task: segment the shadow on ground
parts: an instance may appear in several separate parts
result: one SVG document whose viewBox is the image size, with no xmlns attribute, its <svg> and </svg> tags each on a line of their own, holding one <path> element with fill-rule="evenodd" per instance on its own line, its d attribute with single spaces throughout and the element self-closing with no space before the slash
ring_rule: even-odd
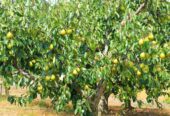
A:
<svg viewBox="0 0 170 116">
<path fill-rule="evenodd" d="M 150 109 L 144 108 L 146 109 L 142 108 L 144 109 L 135 109 L 131 111 L 121 111 L 121 107 L 119 106 L 111 106 L 109 109 L 109 114 L 105 114 L 105 116 L 170 116 L 170 109 L 151 109 L 149 108 Z"/>
</svg>

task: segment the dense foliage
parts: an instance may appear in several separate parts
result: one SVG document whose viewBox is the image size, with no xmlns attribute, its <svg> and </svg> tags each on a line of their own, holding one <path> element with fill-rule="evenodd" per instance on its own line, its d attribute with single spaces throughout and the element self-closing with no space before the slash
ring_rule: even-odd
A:
<svg viewBox="0 0 170 116">
<path fill-rule="evenodd" d="M 72 0 L 69 2 L 60 2 L 52 6 L 47 3 L 40 0 L 16 0 L 14 3 L 9 0 L 2 0 L 0 7 L 0 75 L 2 75 L 6 83 L 6 86 L 16 85 L 20 87 L 28 87 L 28 92 L 20 97 L 10 96 L 9 101 L 13 103 L 18 102 L 22 105 L 35 99 L 39 93 L 42 99 L 49 97 L 52 101 L 54 108 L 58 111 L 64 110 L 66 105 L 71 101 L 76 114 L 88 115 L 85 113 L 93 111 L 93 102 L 97 95 L 100 96 L 107 92 L 112 93 L 127 105 L 131 100 L 138 101 L 140 106 L 141 102 L 137 100 L 137 93 L 146 89 L 147 97 L 147 102 L 156 101 L 159 107 L 158 97 L 162 95 L 167 95 L 166 91 L 170 85 L 170 21 L 170 6 L 168 2 L 161 0 L 81 0 Z M 99 89 L 103 89 L 102 93 Z"/>
</svg>

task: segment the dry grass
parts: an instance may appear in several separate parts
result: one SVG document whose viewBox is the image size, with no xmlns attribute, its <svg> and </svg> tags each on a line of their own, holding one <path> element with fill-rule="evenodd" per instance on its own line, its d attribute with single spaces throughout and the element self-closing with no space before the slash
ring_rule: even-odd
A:
<svg viewBox="0 0 170 116">
<path fill-rule="evenodd" d="M 170 104 L 170 98 L 166 98 L 163 102 L 169 104 Z"/>
<path fill-rule="evenodd" d="M 143 109 L 145 108 L 141 109 L 136 109 L 132 111 L 126 111 L 126 114 L 125 116 L 170 116 L 170 110 L 166 109 L 162 110 L 154 109 L 150 109 L 152 108 L 146 109 L 147 108 Z M 122 116 L 125 112 L 123 112 L 119 109 L 122 109 L 119 107 L 113 106 L 115 107 L 110 107 L 110 111 L 109 115 L 105 115 L 108 116 Z"/>
<path fill-rule="evenodd" d="M 5 96 L 1 96 L 0 99 L 0 116 L 73 116 L 73 113 L 69 112 L 65 113 L 67 112 L 56 113 L 53 109 L 52 111 L 50 99 L 43 100 L 37 99 L 35 100 L 30 104 L 25 107 L 21 107 L 16 105 L 12 105 L 6 101 L 6 97 Z M 131 112 L 127 112 L 126 116 L 170 116 L 170 109 L 159 110 L 161 109 L 156 109 L 154 105 L 149 105 L 151 106 L 144 104 L 147 105 L 142 108 L 144 109 L 135 109 L 135 110 Z M 117 116 L 122 115 L 121 108 L 122 103 L 112 95 L 111 95 L 109 99 L 109 107 L 110 111 L 109 115 L 105 115 L 108 116 Z M 14 87 L 10 90 L 10 94 L 15 95 L 20 95 L 25 93 L 26 91 L 26 89 L 17 89 Z M 147 96 L 144 90 L 138 94 L 138 99 L 144 101 Z M 168 101 L 166 97 L 162 97 L 161 96 L 160 101 Z M 166 108 L 170 108 L 170 105 L 167 105 Z M 135 103 L 131 104 L 136 107 L 136 105 Z M 69 103 L 69 107 L 71 106 Z"/>
</svg>

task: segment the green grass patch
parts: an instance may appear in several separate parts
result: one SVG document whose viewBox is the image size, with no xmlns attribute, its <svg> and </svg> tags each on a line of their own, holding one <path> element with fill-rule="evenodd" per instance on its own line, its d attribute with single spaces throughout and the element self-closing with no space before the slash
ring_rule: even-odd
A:
<svg viewBox="0 0 170 116">
<path fill-rule="evenodd" d="M 0 102 L 8 100 L 6 99 L 8 98 L 4 95 L 0 95 Z"/>
<path fill-rule="evenodd" d="M 39 100 L 38 106 L 42 108 L 47 108 L 48 106 L 46 102 L 44 101 L 46 100 L 41 100 L 40 102 Z"/>
<path fill-rule="evenodd" d="M 170 104 L 170 97 L 169 97 L 165 99 L 164 102 L 165 103 Z"/>
</svg>

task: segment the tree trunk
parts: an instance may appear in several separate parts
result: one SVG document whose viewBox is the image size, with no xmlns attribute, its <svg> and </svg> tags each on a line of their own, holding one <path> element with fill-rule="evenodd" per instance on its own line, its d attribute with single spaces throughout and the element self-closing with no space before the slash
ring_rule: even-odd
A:
<svg viewBox="0 0 170 116">
<path fill-rule="evenodd" d="M 97 94 L 90 99 L 91 103 L 91 107 L 92 111 L 90 115 L 91 116 L 102 116 L 102 110 L 101 110 L 103 107 L 103 99 L 105 102 L 103 95 L 104 97 L 104 93 L 106 85 L 103 81 L 104 80 L 101 80 L 98 85 L 96 93 Z M 100 105 L 102 105 L 102 108 L 100 108 Z"/>
<path fill-rule="evenodd" d="M 98 106 L 98 111 L 100 114 L 104 113 L 107 113 L 108 109 L 108 103 L 105 96 L 103 94 L 103 97 L 102 95 L 99 103 Z M 100 115 L 100 116 L 101 116 L 101 115 Z"/>
<path fill-rule="evenodd" d="M 125 100 L 125 110 L 131 111 L 130 110 L 134 109 L 134 107 L 132 107 L 131 102 L 131 100 L 127 100 L 126 102 Z"/>
<path fill-rule="evenodd" d="M 108 99 L 110 95 L 110 92 L 105 93 L 103 96 L 102 95 L 100 101 L 98 105 L 98 108 L 100 112 L 107 114 L 108 112 Z"/>
<path fill-rule="evenodd" d="M 0 84 L 0 95 L 2 95 L 2 84 Z"/>
<path fill-rule="evenodd" d="M 7 87 L 5 87 L 5 94 L 8 98 L 9 94 L 9 88 Z"/>
<path fill-rule="evenodd" d="M 2 94 L 3 90 L 2 92 L 3 81 L 0 80 L 0 95 L 2 95 Z"/>
</svg>

